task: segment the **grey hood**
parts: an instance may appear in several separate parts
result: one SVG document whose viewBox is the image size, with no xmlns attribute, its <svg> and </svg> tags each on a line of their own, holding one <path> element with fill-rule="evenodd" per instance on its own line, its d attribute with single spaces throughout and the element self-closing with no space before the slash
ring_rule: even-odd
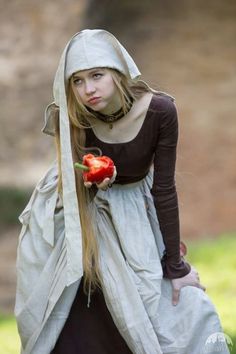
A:
<svg viewBox="0 0 236 354">
<path fill-rule="evenodd" d="M 59 119 L 60 127 L 61 157 L 63 197 L 63 201 L 65 220 L 65 231 L 68 257 L 67 272 L 67 285 L 73 283 L 83 275 L 82 254 L 82 246 L 81 229 L 76 192 L 75 177 L 72 155 L 69 120 L 67 107 L 66 90 L 66 85 L 71 75 L 77 71 L 99 67 L 106 67 L 116 69 L 129 78 L 136 79 L 140 78 L 140 73 L 135 63 L 124 47 L 120 43 L 112 34 L 104 30 L 97 29 L 93 30 L 86 29 L 75 34 L 67 44 L 61 57 L 55 77 L 53 88 L 54 102 L 48 105 L 45 112 L 45 124 L 42 130 L 43 132 L 51 135 L 55 135 L 55 119 Z"/>
</svg>

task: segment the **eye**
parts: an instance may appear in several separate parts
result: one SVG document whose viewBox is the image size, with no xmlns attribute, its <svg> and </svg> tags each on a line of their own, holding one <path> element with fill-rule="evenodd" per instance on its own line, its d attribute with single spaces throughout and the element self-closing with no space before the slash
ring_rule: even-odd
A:
<svg viewBox="0 0 236 354">
<path fill-rule="evenodd" d="M 99 79 L 104 75 L 102 73 L 98 72 L 99 73 L 95 73 L 94 72 L 93 77 L 95 80 L 97 79 Z"/>
<path fill-rule="evenodd" d="M 78 86 L 82 84 L 82 79 L 78 78 L 75 78 L 73 81 L 74 85 Z"/>
</svg>

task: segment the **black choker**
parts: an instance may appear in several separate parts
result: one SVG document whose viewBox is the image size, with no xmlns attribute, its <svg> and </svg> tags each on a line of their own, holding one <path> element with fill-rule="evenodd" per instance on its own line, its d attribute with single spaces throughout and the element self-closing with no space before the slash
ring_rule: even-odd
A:
<svg viewBox="0 0 236 354">
<path fill-rule="evenodd" d="M 87 108 L 95 117 L 104 122 L 109 124 L 109 128 L 112 129 L 113 127 L 113 123 L 119 120 L 123 117 L 131 110 L 133 103 L 134 99 L 130 97 L 130 101 L 128 102 L 127 100 L 127 110 L 124 114 L 124 112 L 122 107 L 117 111 L 109 115 L 108 114 L 104 114 L 100 112 L 96 111 L 93 110 L 88 107 Z"/>
</svg>

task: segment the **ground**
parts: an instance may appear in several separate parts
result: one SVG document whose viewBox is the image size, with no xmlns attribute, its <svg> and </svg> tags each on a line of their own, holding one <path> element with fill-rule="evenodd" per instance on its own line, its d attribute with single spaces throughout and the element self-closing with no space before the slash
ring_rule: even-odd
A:
<svg viewBox="0 0 236 354">
<path fill-rule="evenodd" d="M 186 240 L 192 238 L 215 237 L 221 233 L 235 231 L 236 193 L 236 182 L 234 160 L 236 146 L 235 95 L 236 90 L 235 47 L 236 30 L 235 17 L 236 7 L 233 1 L 229 0 L 223 3 L 218 1 L 205 12 L 205 5 L 201 8 L 190 7 L 182 14 L 173 19 L 164 18 L 154 21 L 144 17 L 146 31 L 137 27 L 137 33 L 142 33 L 144 38 L 139 37 L 127 40 L 126 46 L 135 58 L 145 78 L 150 84 L 175 96 L 179 114 L 180 133 L 176 174 L 179 199 L 182 238 Z M 24 0 L 20 4 L 16 1 L 6 3 L 2 0 L 1 23 L 3 38 L 0 47 L 2 55 L 0 60 L 1 82 L 0 92 L 1 116 L 1 126 L 0 137 L 2 145 L 0 153 L 1 172 L 0 185 L 32 188 L 54 157 L 54 152 L 52 139 L 41 134 L 44 107 L 52 100 L 51 93 L 53 77 L 62 48 L 70 36 L 79 29 L 82 10 L 84 5 L 84 1 L 72 1 L 69 9 L 67 2 L 61 0 L 59 6 L 50 1 L 45 1 L 32 5 Z M 0 280 L 1 284 L 0 303 L 0 311 L 12 311 L 15 285 L 15 264 L 17 237 L 20 227 L 15 227 L 6 231 L 2 230 L 0 238 Z M 61 13 L 67 13 L 61 18 Z"/>
</svg>

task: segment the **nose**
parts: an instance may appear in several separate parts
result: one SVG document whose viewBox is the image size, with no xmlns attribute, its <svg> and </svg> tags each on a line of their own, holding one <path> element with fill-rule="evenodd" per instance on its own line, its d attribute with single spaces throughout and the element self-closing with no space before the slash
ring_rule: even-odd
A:
<svg viewBox="0 0 236 354">
<path fill-rule="evenodd" d="M 89 80 L 85 81 L 85 91 L 87 95 L 89 95 L 95 92 L 96 90 L 96 89 L 93 82 Z"/>
</svg>

